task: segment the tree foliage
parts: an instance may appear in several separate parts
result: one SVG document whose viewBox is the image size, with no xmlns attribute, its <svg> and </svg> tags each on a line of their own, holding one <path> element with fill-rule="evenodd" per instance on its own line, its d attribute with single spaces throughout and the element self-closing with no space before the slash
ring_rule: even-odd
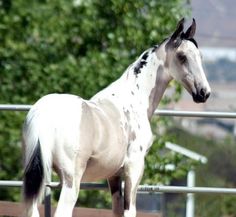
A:
<svg viewBox="0 0 236 217">
<path fill-rule="evenodd" d="M 186 14 L 185 0 L 158 1 L 150 0 L 135 1 L 125 0 L 42 0 L 27 1 L 23 0 L 0 0 L 0 102 L 10 104 L 32 104 L 43 95 L 54 92 L 77 94 L 87 99 L 119 77 L 128 65 L 132 63 L 142 51 L 160 42 L 172 32 L 178 20 Z M 16 112 L 0 112 L 0 179 L 21 179 L 21 173 L 20 130 L 25 114 Z M 17 199 L 15 192 L 1 189 L 0 199 Z M 150 164 L 157 159 L 151 155 Z M 149 182 L 153 177 L 148 177 Z M 178 86 L 178 93 L 181 91 Z"/>
</svg>

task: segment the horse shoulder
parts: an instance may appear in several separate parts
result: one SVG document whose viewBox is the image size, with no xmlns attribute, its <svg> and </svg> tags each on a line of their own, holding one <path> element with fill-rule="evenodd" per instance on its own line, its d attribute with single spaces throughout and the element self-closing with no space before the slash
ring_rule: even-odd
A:
<svg viewBox="0 0 236 217">
<path fill-rule="evenodd" d="M 127 142 L 125 136 L 124 131 L 121 124 L 121 118 L 120 113 L 112 102 L 106 100 L 102 100 L 98 102 L 88 102 L 83 108 L 87 110 L 87 112 L 82 112 L 81 131 L 81 136 L 80 140 L 82 144 L 80 144 L 81 148 L 86 146 L 89 147 L 92 151 L 91 155 L 88 160 L 87 167 L 83 180 L 94 180 L 104 178 L 108 178 L 120 169 L 123 165 L 126 153 L 127 147 Z"/>
<path fill-rule="evenodd" d="M 126 117 L 127 121 L 127 126 L 128 141 L 129 145 L 127 151 L 127 155 L 128 157 L 134 154 L 139 154 L 145 156 L 147 152 L 148 148 L 149 149 L 153 142 L 153 136 L 151 128 L 150 123 L 146 114 L 147 113 L 141 113 L 131 108 L 126 109 L 128 110 L 124 110 L 124 113 Z"/>
</svg>

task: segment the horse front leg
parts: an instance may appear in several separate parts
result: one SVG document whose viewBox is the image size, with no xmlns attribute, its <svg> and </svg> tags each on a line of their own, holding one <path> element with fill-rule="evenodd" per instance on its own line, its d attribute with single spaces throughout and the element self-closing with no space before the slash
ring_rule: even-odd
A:
<svg viewBox="0 0 236 217">
<path fill-rule="evenodd" d="M 122 184 L 121 176 L 117 175 L 117 176 L 110 177 L 108 180 L 108 182 L 110 189 L 112 197 L 112 206 L 113 216 L 116 217 L 122 217 L 124 212 L 123 203 L 122 193 L 122 189 L 121 182 Z"/>
<path fill-rule="evenodd" d="M 126 164 L 124 169 L 125 179 L 124 199 L 124 217 L 136 217 L 136 195 L 139 183 L 140 183 L 143 174 L 144 166 L 144 156 L 138 154 L 134 154 L 134 155 L 130 157 Z"/>
</svg>

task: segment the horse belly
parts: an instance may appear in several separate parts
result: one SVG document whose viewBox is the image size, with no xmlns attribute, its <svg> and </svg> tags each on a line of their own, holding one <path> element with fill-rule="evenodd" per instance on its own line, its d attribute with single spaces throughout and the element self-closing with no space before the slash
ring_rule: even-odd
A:
<svg viewBox="0 0 236 217">
<path fill-rule="evenodd" d="M 116 135 L 111 129 L 106 131 L 106 133 L 101 137 L 103 137 L 102 142 L 96 143 L 96 139 L 91 141 L 95 148 L 87 162 L 87 166 L 82 180 L 85 181 L 94 181 L 102 179 L 106 179 L 110 177 L 119 171 L 123 166 L 126 154 L 127 148 L 127 146 L 124 140 L 120 139 L 121 135 L 117 132 L 116 131 Z"/>
<path fill-rule="evenodd" d="M 97 181 L 102 179 L 106 179 L 110 177 L 114 174 L 118 172 L 123 166 L 125 155 L 120 153 L 121 154 L 111 155 L 109 157 L 106 155 L 98 157 L 100 158 L 92 157 L 88 160 L 88 161 L 86 169 L 83 176 L 82 181 Z"/>
</svg>

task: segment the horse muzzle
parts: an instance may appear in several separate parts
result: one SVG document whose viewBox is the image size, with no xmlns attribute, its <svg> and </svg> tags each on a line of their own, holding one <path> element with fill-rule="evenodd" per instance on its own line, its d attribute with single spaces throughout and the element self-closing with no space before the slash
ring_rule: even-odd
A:
<svg viewBox="0 0 236 217">
<path fill-rule="evenodd" d="M 206 101 L 209 97 L 210 95 L 210 91 L 208 91 L 204 88 L 199 89 L 201 90 L 197 90 L 197 93 L 194 93 L 193 91 L 192 95 L 194 102 L 198 103 L 202 103 L 206 102 Z"/>
</svg>

